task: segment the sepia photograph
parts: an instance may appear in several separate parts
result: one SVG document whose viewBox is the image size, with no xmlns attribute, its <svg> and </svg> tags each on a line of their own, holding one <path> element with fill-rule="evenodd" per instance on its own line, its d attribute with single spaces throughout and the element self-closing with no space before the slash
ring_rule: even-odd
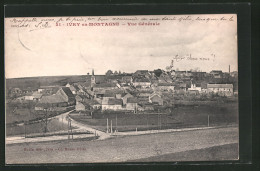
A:
<svg viewBox="0 0 260 171">
<path fill-rule="evenodd" d="M 237 14 L 187 14 L 185 15 L 145 15 L 45 17 L 6 17 L 4 22 L 5 66 L 5 164 L 42 164 L 65 163 L 136 163 L 194 161 L 239 161 L 239 132 L 238 69 Z"/>
</svg>

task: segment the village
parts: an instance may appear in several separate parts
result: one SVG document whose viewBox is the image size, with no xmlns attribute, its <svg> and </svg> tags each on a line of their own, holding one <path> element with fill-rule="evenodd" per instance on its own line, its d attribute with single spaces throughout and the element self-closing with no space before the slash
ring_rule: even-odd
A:
<svg viewBox="0 0 260 171">
<path fill-rule="evenodd" d="M 114 131 L 118 131 L 121 123 L 121 131 L 140 130 L 146 130 L 158 127 L 165 129 L 189 126 L 190 127 L 195 126 L 192 121 L 206 125 L 203 113 L 208 113 L 208 109 L 203 109 L 203 105 L 207 107 L 221 105 L 228 101 L 236 101 L 237 97 L 237 72 L 230 72 L 230 65 L 228 74 L 219 70 L 214 70 L 208 73 L 195 70 L 186 71 L 172 70 L 165 71 L 158 69 L 152 71 L 144 70 L 138 70 L 133 73 L 124 73 L 108 70 L 105 75 L 96 75 L 93 68 L 92 73 L 70 82 L 66 79 L 60 80 L 53 85 L 38 85 L 38 87 L 29 87 L 21 88 L 17 87 L 9 88 L 7 96 L 7 128 L 20 124 L 30 124 L 43 118 L 50 118 L 72 110 L 69 117 L 84 124 L 91 125 L 97 129 L 106 132 L 114 129 L 108 127 L 108 120 L 112 121 L 118 125 Z M 227 111 L 223 112 L 223 108 L 227 108 L 224 106 L 214 109 L 222 114 L 214 114 L 211 120 L 214 120 L 214 117 L 218 117 L 216 122 L 219 122 L 219 118 L 223 121 L 225 117 L 221 118 L 220 115 L 226 115 Z M 197 119 L 191 119 L 192 114 L 188 114 L 184 110 L 191 110 L 196 113 L 196 109 L 200 113 Z M 24 130 L 19 133 L 11 128 L 10 135 L 23 134 Z M 46 124 L 43 132 L 48 132 L 47 120 Z M 160 115 L 160 122 L 154 115 Z M 167 121 L 167 123 L 161 123 L 163 119 Z M 148 118 L 145 123 L 143 117 Z M 179 108 L 183 106 L 189 109 Z M 90 120 L 96 118 L 96 122 Z M 37 133 L 42 131 L 33 130 Z M 190 120 L 185 119 L 190 117 Z M 146 117 L 144 115 L 151 115 Z M 176 118 L 179 118 L 177 122 Z"/>
<path fill-rule="evenodd" d="M 104 75 L 95 75 L 93 69 L 91 75 L 86 75 L 86 82 L 69 82 L 63 85 L 40 86 L 38 89 L 21 89 L 17 87 L 9 89 L 8 97 L 11 98 L 10 103 L 27 103 L 30 101 L 35 104 L 34 109 L 36 111 L 47 110 L 58 110 L 65 107 L 74 106 L 76 111 L 84 112 L 89 111 L 100 111 L 104 112 L 109 111 L 123 111 L 135 113 L 141 113 L 147 111 L 153 112 L 159 106 L 169 106 L 173 105 L 176 98 L 180 97 L 184 98 L 193 96 L 195 101 L 196 97 L 208 97 L 213 94 L 224 97 L 231 97 L 237 94 L 237 89 L 234 85 L 237 76 L 237 72 L 229 73 L 223 73 L 222 71 L 214 70 L 209 73 L 203 72 L 181 71 L 173 71 L 167 72 L 159 69 L 154 71 L 142 70 L 138 70 L 134 73 L 130 74 L 122 74 L 114 73 L 111 71 Z"/>
</svg>

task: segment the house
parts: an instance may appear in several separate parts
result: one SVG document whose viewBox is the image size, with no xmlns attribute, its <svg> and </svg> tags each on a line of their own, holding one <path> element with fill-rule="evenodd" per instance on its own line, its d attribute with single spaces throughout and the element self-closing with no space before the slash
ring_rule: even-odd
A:
<svg viewBox="0 0 260 171">
<path fill-rule="evenodd" d="M 134 74 L 134 76 L 144 76 L 149 75 L 149 71 L 147 70 L 137 70 Z"/>
<path fill-rule="evenodd" d="M 71 91 L 70 88 L 66 87 L 62 87 L 57 91 L 56 95 L 58 95 L 62 96 L 64 100 L 68 103 L 69 107 L 71 105 L 75 105 L 76 101 L 74 96 Z"/>
<path fill-rule="evenodd" d="M 40 93 L 44 95 L 52 95 L 56 93 L 59 89 L 61 87 L 53 86 L 42 86 L 37 90 L 39 94 Z"/>
<path fill-rule="evenodd" d="M 128 99 L 127 97 L 126 110 L 129 110 L 136 111 L 138 106 L 138 99 L 133 97 L 129 97 Z"/>
<path fill-rule="evenodd" d="M 171 76 L 166 73 L 162 73 L 158 79 L 158 83 L 172 83 L 172 81 Z"/>
<path fill-rule="evenodd" d="M 15 98 L 13 102 L 20 102 L 25 101 L 25 96 L 23 96 Z"/>
<path fill-rule="evenodd" d="M 75 109 L 77 111 L 85 111 L 89 109 L 91 107 L 89 105 L 83 102 L 76 102 Z"/>
<path fill-rule="evenodd" d="M 138 109 L 140 110 L 138 111 L 154 111 L 154 109 L 153 104 L 146 103 L 144 104 L 139 105 L 142 107 Z"/>
<path fill-rule="evenodd" d="M 42 95 L 42 94 L 37 92 L 36 90 L 35 93 L 34 91 L 32 95 L 33 97 L 34 102 L 35 101 L 39 101 L 41 99 Z"/>
<path fill-rule="evenodd" d="M 77 94 L 77 93 L 79 90 L 78 86 L 76 85 L 72 85 L 69 87 L 72 93 L 73 94 Z"/>
<path fill-rule="evenodd" d="M 68 102 L 66 100 L 62 95 L 58 94 L 54 94 L 54 95 L 47 96 L 43 96 L 40 101 L 36 104 L 35 109 L 36 110 L 44 110 L 46 108 L 60 107 L 64 107 L 68 106 Z"/>
<path fill-rule="evenodd" d="M 119 75 L 108 75 L 110 76 L 106 76 L 107 81 L 111 83 L 116 83 L 120 82 L 120 79 L 121 81 L 123 76 Z"/>
<path fill-rule="evenodd" d="M 191 95 L 195 95 L 199 94 L 199 91 L 197 90 L 188 90 L 187 93 Z"/>
<path fill-rule="evenodd" d="M 137 111 L 145 111 L 145 110 L 142 106 L 138 105 L 137 107 Z"/>
<path fill-rule="evenodd" d="M 77 92 L 81 89 L 76 85 L 78 84 L 73 84 L 67 83 L 65 87 L 71 88 L 70 89 L 73 95 L 74 93 L 74 95 L 77 94 Z"/>
<path fill-rule="evenodd" d="M 88 105 L 93 109 L 96 110 L 101 109 L 102 106 L 101 105 L 97 100 L 89 100 L 85 102 L 89 104 Z"/>
<path fill-rule="evenodd" d="M 105 91 L 105 94 L 103 95 L 103 99 L 115 98 L 115 94 L 114 93 Z"/>
<path fill-rule="evenodd" d="M 22 94 L 22 90 L 19 88 L 11 88 L 11 90 L 9 92 L 9 96 L 11 97 L 20 96 Z"/>
<path fill-rule="evenodd" d="M 84 102 L 85 98 L 83 95 L 76 95 L 75 98 L 76 102 Z"/>
<path fill-rule="evenodd" d="M 72 84 L 68 82 L 65 86 L 66 87 L 70 87 Z"/>
<path fill-rule="evenodd" d="M 104 94 L 105 94 L 105 90 L 103 89 L 98 89 L 100 90 L 96 90 L 94 91 L 95 97 L 96 98 L 103 98 Z"/>
<path fill-rule="evenodd" d="M 131 83 L 132 81 L 132 76 L 123 76 L 121 80 L 123 84 L 124 83 Z"/>
<path fill-rule="evenodd" d="M 122 97 L 123 105 L 126 105 L 127 101 L 127 99 L 132 97 L 134 96 L 129 93 L 128 93 L 126 94 Z"/>
<path fill-rule="evenodd" d="M 110 98 L 108 99 L 103 99 L 102 102 L 102 110 L 114 110 L 117 111 L 115 110 L 120 110 L 124 109 L 122 107 L 123 102 L 122 99 Z"/>
<path fill-rule="evenodd" d="M 94 92 L 100 90 L 107 90 L 116 89 L 117 88 L 116 83 L 99 83 L 101 84 L 96 84 L 93 86 L 93 90 Z"/>
<path fill-rule="evenodd" d="M 211 75 L 215 78 L 222 78 L 223 74 L 224 73 L 220 70 L 213 70 L 210 72 L 210 76 Z"/>
<path fill-rule="evenodd" d="M 197 87 L 196 84 L 191 84 L 191 88 L 188 88 L 188 91 L 196 91 L 201 92 L 202 90 L 202 88 L 201 87 Z"/>
<path fill-rule="evenodd" d="M 181 90 L 186 91 L 187 89 L 187 84 L 183 83 L 182 82 L 179 86 L 179 90 Z"/>
<path fill-rule="evenodd" d="M 148 97 L 153 93 L 149 92 L 141 92 L 136 95 L 139 97 Z"/>
<path fill-rule="evenodd" d="M 142 78 L 135 78 L 133 81 L 133 86 L 137 88 L 137 87 L 144 88 L 149 88 L 151 85 L 151 83 L 149 79 L 145 77 L 140 77 Z"/>
<path fill-rule="evenodd" d="M 157 88 L 161 91 L 174 91 L 174 84 L 172 83 L 158 83 Z"/>
<path fill-rule="evenodd" d="M 26 94 L 27 93 L 32 93 L 36 90 L 38 89 L 36 88 L 31 87 L 27 87 L 22 89 L 22 93 Z"/>
<path fill-rule="evenodd" d="M 149 101 L 149 97 L 138 97 L 138 104 L 142 106 L 144 104 L 149 104 L 150 102 Z"/>
<path fill-rule="evenodd" d="M 210 93 L 214 93 L 218 94 L 222 96 L 232 96 L 233 94 L 233 84 L 207 84 L 207 92 Z"/>
<path fill-rule="evenodd" d="M 86 95 L 89 99 L 93 99 L 95 95 L 95 93 L 94 92 L 89 90 L 85 90 L 85 94 L 82 95 Z"/>
<path fill-rule="evenodd" d="M 125 93 L 125 91 L 120 89 L 113 89 L 111 90 L 106 90 L 104 96 L 104 97 L 108 98 L 106 97 L 114 97 L 118 99 L 121 99 L 122 97 Z"/>
<path fill-rule="evenodd" d="M 26 100 L 33 101 L 34 98 L 33 93 L 29 92 L 30 93 L 26 93 L 24 97 L 25 99 Z"/>
<path fill-rule="evenodd" d="M 154 103 L 159 105 L 163 105 L 163 100 L 159 94 L 155 93 L 154 93 L 150 96 L 149 97 L 149 101 L 150 103 Z"/>
</svg>

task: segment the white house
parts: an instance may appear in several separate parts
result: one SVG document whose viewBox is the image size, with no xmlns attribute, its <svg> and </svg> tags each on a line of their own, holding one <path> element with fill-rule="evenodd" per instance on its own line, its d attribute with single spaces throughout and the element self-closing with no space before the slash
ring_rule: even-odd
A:
<svg viewBox="0 0 260 171">
<path fill-rule="evenodd" d="M 232 96 L 233 94 L 233 84 L 207 84 L 207 92 L 210 93 L 216 93 L 223 96 Z"/>
<path fill-rule="evenodd" d="M 201 87 L 196 87 L 196 84 L 191 84 L 191 88 L 188 88 L 188 91 L 194 91 L 195 90 L 201 92 L 202 88 L 201 90 Z"/>
</svg>

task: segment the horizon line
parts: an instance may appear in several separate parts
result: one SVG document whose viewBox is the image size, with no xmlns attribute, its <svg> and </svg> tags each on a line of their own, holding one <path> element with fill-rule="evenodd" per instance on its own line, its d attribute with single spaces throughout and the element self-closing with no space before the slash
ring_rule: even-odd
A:
<svg viewBox="0 0 260 171">
<path fill-rule="evenodd" d="M 28 78 L 32 78 L 47 77 L 62 77 L 77 76 L 91 76 L 91 74 L 82 74 L 78 75 L 74 74 L 76 75 L 49 75 L 45 76 L 47 75 L 43 76 L 44 75 L 36 76 L 31 76 L 15 77 L 8 77 L 10 78 L 5 77 L 6 81 L 8 79 L 19 79 Z M 107 74 L 95 74 L 95 76 L 104 76 Z M 197 72 L 204 72 L 208 73 L 210 72 L 202 71 L 194 71 Z M 181 71 L 191 71 L 189 70 L 178 70 Z M 222 71 L 223 73 L 227 73 L 229 72 L 224 72 L 221 70 L 218 71 Z M 132 73 L 124 73 L 127 74 L 133 74 L 134 72 Z M 233 72 L 239 72 L 237 71 L 230 71 Z M 123 75 L 123 73 L 120 74 Z M 174 71 L 176 71 L 175 69 Z M 212 71 L 214 71 L 213 69 Z"/>
</svg>

